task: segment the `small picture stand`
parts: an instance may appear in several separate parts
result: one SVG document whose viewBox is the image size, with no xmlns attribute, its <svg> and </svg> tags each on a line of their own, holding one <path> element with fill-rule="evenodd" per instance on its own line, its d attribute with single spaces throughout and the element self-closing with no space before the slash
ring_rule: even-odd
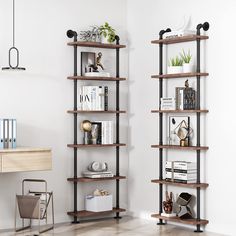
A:
<svg viewBox="0 0 236 236">
<path fill-rule="evenodd" d="M 32 225 L 32 220 L 38 220 L 38 233 L 40 234 L 53 229 L 54 227 L 54 213 L 53 196 L 53 192 L 48 192 L 47 189 L 47 183 L 45 180 L 35 179 L 24 179 L 22 182 L 22 195 L 16 195 L 15 216 L 15 231 L 18 232 L 26 229 L 30 229 Z M 25 194 L 25 182 L 38 183 L 43 183 L 45 188 L 45 191 L 34 191 L 28 190 L 27 194 Z M 51 205 L 51 207 L 52 213 L 51 211 L 52 219 L 52 224 L 48 227 L 41 229 L 41 220 L 45 220 L 46 225 L 48 225 L 48 213 L 49 205 Z M 16 224 L 17 216 L 17 212 L 19 212 L 19 215 L 22 220 L 22 227 L 17 229 L 17 222 Z M 29 225 L 25 227 L 25 220 L 29 219 Z"/>
</svg>

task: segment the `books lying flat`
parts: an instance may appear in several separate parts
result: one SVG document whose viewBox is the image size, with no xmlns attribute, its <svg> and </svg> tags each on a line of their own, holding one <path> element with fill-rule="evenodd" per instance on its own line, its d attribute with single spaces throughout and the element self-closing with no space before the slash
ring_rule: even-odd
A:
<svg viewBox="0 0 236 236">
<path fill-rule="evenodd" d="M 192 180 L 196 180 L 197 174 L 195 173 L 187 174 L 189 173 L 178 173 L 174 172 L 173 175 L 174 180 L 185 180 L 183 181 Z"/>
<path fill-rule="evenodd" d="M 176 103 L 175 98 L 169 97 L 171 98 L 161 98 L 161 110 L 175 110 L 176 106 Z"/>
<path fill-rule="evenodd" d="M 84 177 L 91 178 L 110 178 L 114 176 L 111 171 L 98 172 L 86 171 L 82 173 Z"/>
<path fill-rule="evenodd" d="M 178 161 L 174 161 L 176 162 L 173 162 L 173 169 L 176 170 L 186 170 L 184 171 L 189 170 L 196 170 L 196 163 L 194 162 Z"/>
</svg>

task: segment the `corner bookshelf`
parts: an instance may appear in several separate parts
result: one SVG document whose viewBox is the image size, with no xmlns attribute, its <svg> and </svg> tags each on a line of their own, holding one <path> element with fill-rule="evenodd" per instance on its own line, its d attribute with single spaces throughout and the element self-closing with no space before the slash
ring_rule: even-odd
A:
<svg viewBox="0 0 236 236">
<path fill-rule="evenodd" d="M 201 71 L 200 64 L 200 44 L 202 40 L 207 40 L 209 36 L 201 35 L 200 30 L 202 27 L 206 32 L 210 26 L 206 21 L 206 23 L 198 25 L 196 35 L 192 35 L 167 39 L 163 39 L 163 35 L 167 32 L 170 32 L 170 29 L 165 30 L 161 30 L 159 34 L 159 39 L 151 41 L 152 44 L 159 44 L 159 74 L 150 76 L 153 79 L 159 79 L 159 109 L 152 110 L 151 113 L 155 113 L 159 114 L 159 144 L 153 145 L 150 147 L 159 149 L 159 179 L 155 179 L 151 180 L 151 182 L 159 185 L 159 213 L 155 214 L 152 214 L 152 217 L 159 219 L 158 225 L 165 225 L 165 222 L 174 222 L 189 225 L 196 226 L 195 232 L 202 232 L 201 227 L 207 224 L 209 220 L 201 219 L 201 211 L 200 213 L 201 206 L 200 191 L 205 189 L 209 186 L 208 183 L 201 183 L 201 176 L 200 161 L 202 151 L 207 151 L 209 147 L 201 146 L 200 133 L 201 129 L 200 118 L 201 114 L 207 114 L 209 111 L 205 109 L 201 109 L 200 105 L 201 85 L 201 81 L 202 77 L 206 77 L 210 74 Z M 196 110 L 160 110 L 160 101 L 163 96 L 163 79 L 177 79 L 179 78 L 196 78 L 197 88 Z M 197 175 L 197 179 L 196 183 L 187 183 L 187 184 L 175 182 L 166 181 L 163 177 L 163 151 L 166 149 L 172 149 L 182 151 L 196 151 Z M 197 141 L 196 146 L 190 146 L 184 147 L 173 145 L 163 144 L 163 121 L 164 115 L 169 113 L 180 114 L 184 113 L 188 114 L 196 115 L 196 139 Z M 196 189 L 196 219 L 182 219 L 177 216 L 175 217 L 166 217 L 161 215 L 163 211 L 163 185 L 168 186 L 173 186 L 185 188 L 192 188 Z M 168 74 L 163 74 L 163 66 L 164 62 L 163 57 L 163 46 L 173 44 L 185 43 L 186 42 L 196 42 L 196 47 L 197 67 L 196 72 L 190 73 Z"/>
<path fill-rule="evenodd" d="M 70 42 L 66 45 L 73 47 L 74 53 L 74 72 L 73 76 L 66 77 L 67 79 L 73 81 L 74 89 L 73 87 L 74 95 L 74 106 L 73 110 L 68 110 L 67 113 L 73 115 L 74 119 L 74 144 L 68 144 L 67 147 L 73 149 L 74 161 L 74 177 L 66 179 L 74 185 L 74 200 L 73 198 L 74 204 L 73 211 L 67 213 L 68 215 L 73 217 L 73 223 L 79 223 L 81 218 L 93 217 L 97 217 L 111 214 L 115 214 L 115 219 L 120 219 L 120 213 L 125 211 L 125 209 L 120 208 L 120 180 L 126 179 L 126 176 L 120 176 L 120 147 L 126 146 L 126 144 L 120 142 L 120 131 L 119 133 L 120 125 L 120 114 L 126 113 L 126 111 L 120 109 L 120 82 L 126 80 L 126 78 L 121 78 L 119 70 L 120 58 L 120 49 L 127 47 L 124 45 L 119 45 L 119 36 L 116 36 L 116 44 L 106 44 L 94 42 L 89 42 L 77 41 L 77 32 L 70 30 L 66 33 L 69 38 L 73 38 L 73 42 Z M 77 168 L 78 160 L 77 155 L 78 149 L 84 149 L 87 148 L 116 148 L 116 173 L 114 177 L 108 178 L 90 179 L 92 178 L 79 177 L 77 172 Z M 77 138 L 78 125 L 77 121 L 80 114 L 102 114 L 107 115 L 114 114 L 116 117 L 116 130 L 116 142 L 113 144 L 79 144 Z M 77 91 L 78 81 L 107 81 L 116 83 L 116 109 L 114 110 L 103 111 L 85 110 L 77 110 Z M 116 181 L 116 205 L 111 211 L 99 212 L 92 212 L 84 210 L 78 210 L 77 198 L 78 196 L 78 183 L 88 183 L 97 182 L 100 181 Z M 86 76 L 78 75 L 77 67 L 78 67 L 77 61 L 78 51 L 78 47 L 85 47 L 107 49 L 114 49 L 116 53 L 116 77 L 90 77 Z"/>
</svg>

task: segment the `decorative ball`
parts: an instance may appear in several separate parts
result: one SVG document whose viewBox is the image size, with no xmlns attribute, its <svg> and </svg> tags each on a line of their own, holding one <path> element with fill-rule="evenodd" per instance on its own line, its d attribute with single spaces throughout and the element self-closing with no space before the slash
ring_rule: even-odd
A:
<svg viewBox="0 0 236 236">
<path fill-rule="evenodd" d="M 90 132 L 92 129 L 92 125 L 90 121 L 88 120 L 83 120 L 85 121 L 81 122 L 81 129 L 85 132 Z"/>
</svg>

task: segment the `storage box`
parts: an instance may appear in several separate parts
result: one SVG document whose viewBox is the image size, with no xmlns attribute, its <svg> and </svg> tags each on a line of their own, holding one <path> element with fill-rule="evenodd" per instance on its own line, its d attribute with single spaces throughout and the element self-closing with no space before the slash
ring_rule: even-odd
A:
<svg viewBox="0 0 236 236">
<path fill-rule="evenodd" d="M 86 196 L 85 201 L 85 207 L 86 211 L 99 212 L 107 211 L 111 211 L 113 209 L 112 205 L 112 195 L 100 196 L 94 196 L 88 195 L 90 196 Z"/>
</svg>

